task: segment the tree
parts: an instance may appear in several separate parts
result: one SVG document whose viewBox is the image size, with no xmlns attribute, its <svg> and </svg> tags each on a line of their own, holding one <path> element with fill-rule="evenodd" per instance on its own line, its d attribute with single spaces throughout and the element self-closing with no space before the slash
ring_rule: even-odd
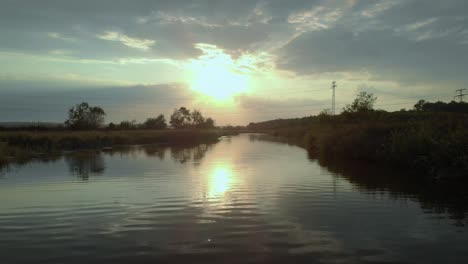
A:
<svg viewBox="0 0 468 264">
<path fill-rule="evenodd" d="M 175 109 L 173 113 L 170 118 L 170 124 L 175 128 L 183 128 L 189 126 L 192 119 L 190 112 L 186 107 L 180 107 L 179 109 Z"/>
<path fill-rule="evenodd" d="M 449 112 L 468 113 L 468 103 L 464 102 L 458 102 L 452 101 L 448 103 L 443 102 L 439 101 L 435 102 L 428 102 L 420 99 L 416 105 L 415 103 L 414 110 L 418 111 L 427 112 Z"/>
<path fill-rule="evenodd" d="M 191 114 L 192 124 L 195 127 L 202 127 L 204 125 L 205 121 L 205 119 L 202 114 L 199 110 L 193 110 Z"/>
<path fill-rule="evenodd" d="M 346 106 L 343 110 L 346 112 L 352 113 L 361 112 L 372 111 L 375 103 L 377 99 L 372 93 L 362 92 L 360 92 L 351 104 Z"/>
<path fill-rule="evenodd" d="M 205 118 L 199 110 L 195 110 L 191 111 L 184 107 L 180 107 L 179 109 L 175 109 L 173 113 L 170 118 L 170 122 L 171 126 L 177 129 L 184 128 L 215 128 L 215 121 L 211 118 Z"/>
<path fill-rule="evenodd" d="M 129 121 L 127 120 L 125 121 L 121 121 L 119 125 L 119 128 L 122 129 L 133 129 L 137 128 L 137 124 L 136 120 Z"/>
<path fill-rule="evenodd" d="M 331 120 L 332 116 L 332 113 L 330 109 L 325 109 L 321 111 L 318 116 L 319 121 L 322 121 L 323 122 Z"/>
<path fill-rule="evenodd" d="M 203 126 L 203 128 L 209 128 L 207 129 L 214 128 L 215 128 L 215 121 L 211 118 L 207 118 L 204 123 Z"/>
<path fill-rule="evenodd" d="M 424 106 L 426 103 L 426 101 L 421 99 L 421 100 L 418 101 L 414 106 L 414 110 L 418 111 L 422 111 L 424 110 Z"/>
<path fill-rule="evenodd" d="M 143 124 L 145 128 L 150 129 L 164 129 L 167 127 L 166 120 L 164 115 L 160 114 L 157 118 L 148 118 Z"/>
<path fill-rule="evenodd" d="M 83 130 L 86 129 L 96 129 L 103 125 L 105 119 L 104 118 L 106 114 L 102 108 L 97 106 L 95 107 L 90 106 L 88 103 L 84 102 L 76 105 L 69 110 L 68 115 L 68 119 L 64 122 L 67 126 L 73 129 Z"/>
</svg>

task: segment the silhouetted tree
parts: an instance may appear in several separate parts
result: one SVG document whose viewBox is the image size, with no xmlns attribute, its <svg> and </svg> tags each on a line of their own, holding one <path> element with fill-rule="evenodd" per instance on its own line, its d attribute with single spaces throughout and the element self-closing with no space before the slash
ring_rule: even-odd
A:
<svg viewBox="0 0 468 264">
<path fill-rule="evenodd" d="M 137 125 L 136 120 L 128 121 L 127 119 L 126 121 L 122 121 L 119 125 L 119 128 L 122 129 L 133 129 L 137 128 Z"/>
<path fill-rule="evenodd" d="M 193 110 L 191 114 L 192 124 L 195 127 L 203 127 L 204 123 L 205 123 L 205 119 L 202 114 L 199 110 Z"/>
<path fill-rule="evenodd" d="M 321 111 L 318 116 L 319 121 L 322 121 L 323 122 L 331 120 L 332 116 L 331 110 L 329 109 L 325 109 Z"/>
<path fill-rule="evenodd" d="M 167 127 L 166 120 L 164 115 L 160 114 L 157 118 L 148 118 L 143 124 L 145 128 L 150 129 L 164 129 Z"/>
<path fill-rule="evenodd" d="M 95 129 L 100 127 L 104 122 L 104 118 L 106 114 L 102 108 L 97 106 L 95 107 L 90 106 L 88 103 L 84 102 L 76 105 L 69 110 L 68 115 L 68 119 L 64 122 L 67 126 L 73 129 Z"/>
<path fill-rule="evenodd" d="M 468 113 L 468 103 L 464 102 L 458 102 L 452 101 L 448 103 L 442 102 L 440 101 L 432 103 L 433 102 L 427 102 L 423 100 L 420 100 L 414 107 L 414 109 L 418 111 L 433 112 L 451 112 L 464 113 Z"/>
<path fill-rule="evenodd" d="M 204 123 L 203 126 L 203 128 L 209 128 L 207 129 L 214 128 L 215 128 L 215 121 L 211 118 L 207 118 Z"/>
<path fill-rule="evenodd" d="M 185 107 L 180 107 L 179 109 L 175 109 L 173 113 L 170 118 L 170 124 L 175 128 L 183 128 L 189 126 L 192 119 L 191 115 L 190 110 Z"/>
<path fill-rule="evenodd" d="M 199 129 L 208 128 L 215 128 L 215 121 L 211 118 L 205 118 L 199 110 L 195 110 L 191 111 L 184 107 L 180 107 L 179 109 L 175 109 L 173 114 L 171 116 L 170 120 L 170 124 L 175 128 L 201 128 Z"/>
<path fill-rule="evenodd" d="M 372 93 L 362 92 L 360 92 L 351 104 L 346 106 L 343 110 L 346 112 L 353 113 L 360 112 L 364 112 L 373 110 L 374 105 L 377 99 Z"/>
<path fill-rule="evenodd" d="M 414 110 L 419 111 L 423 111 L 424 106 L 426 103 L 426 101 L 424 100 L 419 100 L 414 106 Z"/>
</svg>

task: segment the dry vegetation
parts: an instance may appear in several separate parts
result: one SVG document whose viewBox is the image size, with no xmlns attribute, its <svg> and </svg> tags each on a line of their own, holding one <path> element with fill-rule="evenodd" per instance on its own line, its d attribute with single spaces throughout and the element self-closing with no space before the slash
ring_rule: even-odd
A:
<svg viewBox="0 0 468 264">
<path fill-rule="evenodd" d="M 395 112 L 391 113 L 382 111 L 370 111 L 359 113 L 347 113 L 336 116 L 321 116 L 296 119 L 277 120 L 249 125 L 250 130 L 268 133 L 282 138 L 290 142 L 307 148 L 313 156 L 322 159 L 338 159 L 357 160 L 412 169 L 436 178 L 464 177 L 468 176 L 468 114 L 462 113 L 433 113 L 409 111 Z"/>
<path fill-rule="evenodd" d="M 135 130 L 107 131 L 103 130 L 97 131 L 41 131 L 37 132 L 31 131 L 6 131 L 0 132 L 0 163 L 5 163 L 14 160 L 19 160 L 28 159 L 44 155 L 48 155 L 65 151 L 69 151 L 85 149 L 97 149 L 121 145 L 163 144 L 179 145 L 186 144 L 209 143 L 217 141 L 219 137 L 228 134 L 229 132 L 217 129 L 211 130 Z"/>
</svg>

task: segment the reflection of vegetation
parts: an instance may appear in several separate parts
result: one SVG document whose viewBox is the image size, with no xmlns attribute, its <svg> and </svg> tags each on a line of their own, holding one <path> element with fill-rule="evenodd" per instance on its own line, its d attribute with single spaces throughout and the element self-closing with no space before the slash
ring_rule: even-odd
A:
<svg viewBox="0 0 468 264">
<path fill-rule="evenodd" d="M 417 199 L 423 209 L 430 209 L 437 213 L 447 213 L 455 220 L 457 225 L 467 224 L 468 208 L 468 194 L 466 190 L 468 186 L 468 182 L 438 181 L 429 180 L 421 175 L 404 172 L 386 167 L 379 167 L 361 163 L 332 160 L 322 160 L 318 161 L 329 170 L 338 174 L 360 188 L 365 190 L 378 192 L 384 190 L 390 192 L 391 195 L 397 197 L 413 197 Z"/>
<path fill-rule="evenodd" d="M 107 154 L 112 156 L 117 155 L 125 156 L 126 155 L 136 155 L 142 151 L 149 157 L 155 157 L 161 160 L 165 160 L 166 153 L 169 149 L 172 159 L 178 162 L 182 163 L 193 162 L 196 164 L 200 162 L 204 157 L 208 150 L 211 148 L 211 144 L 202 144 L 196 145 L 190 144 L 188 145 L 181 145 L 169 147 L 170 146 L 152 145 L 130 146 L 124 146 L 108 149 L 102 150 Z"/>
<path fill-rule="evenodd" d="M 136 155 L 141 152 L 144 152 L 146 156 L 151 157 L 156 157 L 162 161 L 165 157 L 165 153 L 168 148 L 167 146 L 157 145 L 158 144 L 155 144 L 151 145 L 142 145 L 120 146 L 112 148 L 106 148 L 102 150 L 103 152 L 104 153 L 110 156 L 123 156 L 121 157 Z"/>
<path fill-rule="evenodd" d="M 419 102 L 412 111 L 389 112 L 371 109 L 376 99 L 370 94 L 360 94 L 356 100 L 339 115 L 333 116 L 326 113 L 314 116 L 297 119 L 276 120 L 259 123 L 251 123 L 248 127 L 250 131 L 266 132 L 302 146 L 306 148 L 319 158 L 327 158 L 331 157 L 385 163 L 416 170 L 432 177 L 441 178 L 459 178 L 468 176 L 468 107 L 468 103 L 435 103 Z"/>
<path fill-rule="evenodd" d="M 429 209 L 436 213 L 448 213 L 457 225 L 461 225 L 468 224 L 468 194 L 466 191 L 468 187 L 468 179 L 454 181 L 447 179 L 436 180 L 429 178 L 424 174 L 408 171 L 404 171 L 398 168 L 367 163 L 340 159 L 334 159 L 327 157 L 319 157 L 319 164 L 340 177 L 344 178 L 360 189 L 365 191 L 378 193 L 382 191 L 387 191 L 396 198 L 407 198 L 416 199 L 423 209 Z M 249 139 L 255 141 L 283 142 L 284 139 L 265 134 L 250 134 Z M 316 153 L 309 152 L 309 158 L 315 160 L 317 157 Z"/>
<path fill-rule="evenodd" d="M 4 142 L 0 142 L 0 174 L 5 171 L 8 171 L 11 167 L 20 166 L 35 161 L 47 163 L 48 162 L 52 162 L 58 160 L 61 156 L 53 154 L 45 155 L 42 153 L 31 151 L 30 153 L 26 150 L 13 147 L 9 146 Z"/>
<path fill-rule="evenodd" d="M 147 156 L 152 157 L 156 157 L 161 160 L 163 160 L 165 159 L 166 147 L 163 147 L 155 145 L 149 145 L 145 146 L 141 146 L 141 147 Z"/>
<path fill-rule="evenodd" d="M 280 137 L 265 133 L 250 133 L 249 135 L 248 133 L 249 141 L 252 142 L 262 141 L 275 142 L 285 144 L 291 144 L 296 145 L 298 144 L 293 144 L 293 142 L 289 142 L 287 138 L 284 138 Z"/>
<path fill-rule="evenodd" d="M 160 160 L 164 160 L 167 151 L 170 151 L 173 159 L 178 162 L 183 163 L 192 162 L 197 166 L 203 158 L 212 145 L 207 144 L 201 144 L 199 145 L 183 145 L 171 147 L 158 145 L 123 146 L 112 148 L 106 148 L 102 150 L 86 151 L 79 151 L 66 154 L 64 158 L 68 165 L 70 172 L 78 176 L 83 179 L 87 179 L 94 175 L 100 175 L 104 173 L 106 167 L 104 160 L 104 155 L 115 156 L 126 156 L 139 155 L 143 154 L 149 157 L 154 157 Z M 8 170 L 17 166 L 21 166 L 33 162 L 40 162 L 42 163 L 55 161 L 61 158 L 61 155 L 41 155 L 30 157 L 19 160 L 0 162 L 0 175 Z"/>
<path fill-rule="evenodd" d="M 102 155 L 99 151 L 82 151 L 74 153 L 65 156 L 65 159 L 68 164 L 70 172 L 76 175 L 82 179 L 85 180 L 89 179 L 90 176 L 95 175 L 101 175 L 105 170 L 105 164 L 104 159 Z"/>
<path fill-rule="evenodd" d="M 67 150 L 98 149 L 126 145 L 160 144 L 173 145 L 182 145 L 206 143 L 213 143 L 218 141 L 218 138 L 231 132 L 220 130 L 187 130 L 145 130 L 111 131 L 43 131 L 39 132 L 29 131 L 6 131 L 0 132 L 0 162 L 7 162 L 10 160 L 20 160 L 25 158 L 29 158 L 45 154 L 49 154 Z"/>
<path fill-rule="evenodd" d="M 185 147 L 172 147 L 171 150 L 171 155 L 173 159 L 181 163 L 185 163 L 191 161 L 195 164 L 199 164 L 199 163 L 204 157 L 207 152 L 211 147 L 210 145 L 205 144 L 201 144 L 194 147 L 189 148 Z"/>
</svg>

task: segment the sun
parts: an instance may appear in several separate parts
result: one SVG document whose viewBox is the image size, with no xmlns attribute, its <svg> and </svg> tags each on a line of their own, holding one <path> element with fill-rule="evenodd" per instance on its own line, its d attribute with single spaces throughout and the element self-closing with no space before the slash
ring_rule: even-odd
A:
<svg viewBox="0 0 468 264">
<path fill-rule="evenodd" d="M 190 81 L 190 85 L 192 89 L 211 97 L 218 101 L 225 101 L 231 99 L 234 95 L 242 93 L 246 91 L 248 87 L 248 83 L 249 79 L 248 75 L 241 71 L 235 60 L 233 60 L 231 56 L 224 53 L 223 51 L 211 46 L 203 46 L 201 48 L 205 54 L 196 60 L 192 61 L 189 67 L 192 73 L 192 77 Z"/>
<path fill-rule="evenodd" d="M 219 100 L 225 100 L 230 98 L 236 94 L 240 93 L 246 90 L 247 86 L 247 77 L 239 74 L 234 73 L 222 65 L 210 65 L 196 70 L 195 76 L 191 85 L 193 89 L 197 91 Z"/>
</svg>

